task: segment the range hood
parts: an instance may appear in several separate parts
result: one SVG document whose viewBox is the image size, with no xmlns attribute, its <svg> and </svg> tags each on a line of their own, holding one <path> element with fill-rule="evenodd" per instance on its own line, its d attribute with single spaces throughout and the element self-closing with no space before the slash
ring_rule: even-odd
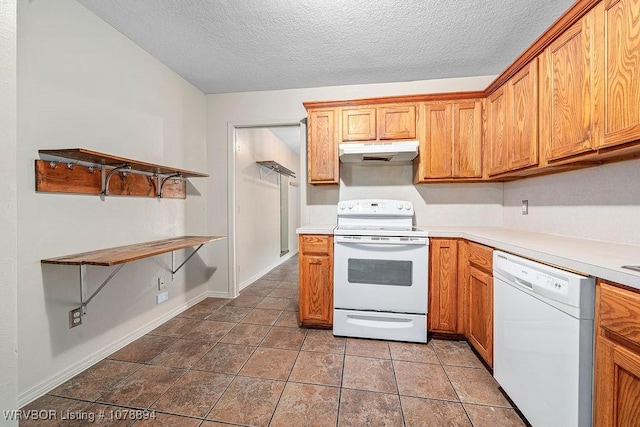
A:
<svg viewBox="0 0 640 427">
<path fill-rule="evenodd" d="M 340 161 L 346 163 L 375 162 L 395 162 L 410 161 L 416 157 L 418 153 L 419 142 L 415 140 L 409 141 L 366 142 L 362 143 L 345 143 L 339 144 L 339 153 Z"/>
</svg>

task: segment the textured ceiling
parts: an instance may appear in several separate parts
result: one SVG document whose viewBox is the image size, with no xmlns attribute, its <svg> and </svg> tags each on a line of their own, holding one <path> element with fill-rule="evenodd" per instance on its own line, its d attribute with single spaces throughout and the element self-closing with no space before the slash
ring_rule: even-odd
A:
<svg viewBox="0 0 640 427">
<path fill-rule="evenodd" d="M 77 0 L 83 5 L 207 94 L 218 93 L 406 81 L 499 74 L 573 3 L 567 0 L 300 0 Z"/>
</svg>

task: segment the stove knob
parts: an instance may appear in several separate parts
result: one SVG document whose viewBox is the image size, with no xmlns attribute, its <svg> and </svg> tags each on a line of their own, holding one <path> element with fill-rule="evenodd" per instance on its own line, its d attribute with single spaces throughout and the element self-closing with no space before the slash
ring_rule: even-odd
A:
<svg viewBox="0 0 640 427">
<path fill-rule="evenodd" d="M 411 204 L 409 203 L 405 203 L 404 206 L 405 210 L 410 210 L 411 208 Z"/>
<path fill-rule="evenodd" d="M 398 210 L 401 210 L 403 207 L 402 203 L 397 203 L 397 204 L 396 206 Z"/>
<path fill-rule="evenodd" d="M 346 208 L 346 204 L 344 203 L 339 203 L 338 207 L 339 207 L 340 210 L 344 210 Z"/>
<path fill-rule="evenodd" d="M 353 205 L 354 207 L 353 203 L 348 203 L 348 207 L 349 209 L 353 209 Z"/>
</svg>

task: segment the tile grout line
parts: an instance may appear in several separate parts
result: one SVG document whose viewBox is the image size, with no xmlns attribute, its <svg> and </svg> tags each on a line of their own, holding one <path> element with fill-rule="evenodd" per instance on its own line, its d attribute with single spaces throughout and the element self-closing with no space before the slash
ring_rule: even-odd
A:
<svg viewBox="0 0 640 427">
<path fill-rule="evenodd" d="M 436 355 L 441 364 L 441 367 L 450 384 L 456 395 L 464 413 L 471 426 L 475 426 L 474 425 L 468 412 L 464 404 L 461 399 L 457 389 L 456 388 L 453 384 L 449 375 L 449 374 L 445 368 L 445 366 L 449 366 L 443 364 L 441 359 L 437 352 L 434 343 L 434 352 Z"/>
<path fill-rule="evenodd" d="M 336 427 L 338 426 L 340 418 L 340 410 L 342 402 L 342 396 L 344 381 L 344 375 L 346 363 L 347 341 L 345 338 L 345 344 L 344 351 L 342 354 L 342 365 L 339 390 L 338 406 L 335 423 Z M 333 337 L 333 332 L 332 335 Z"/>
</svg>

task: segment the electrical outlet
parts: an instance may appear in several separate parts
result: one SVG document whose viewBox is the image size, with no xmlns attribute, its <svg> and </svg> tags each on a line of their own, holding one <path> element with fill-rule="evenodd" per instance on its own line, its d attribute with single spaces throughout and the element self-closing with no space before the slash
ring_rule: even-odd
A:
<svg viewBox="0 0 640 427">
<path fill-rule="evenodd" d="M 81 307 L 71 310 L 69 313 L 69 328 L 74 328 L 72 327 L 80 326 L 82 323 L 82 311 Z"/>
<path fill-rule="evenodd" d="M 169 296 L 169 293 L 167 292 L 162 292 L 156 296 L 156 300 L 157 304 L 160 304 L 168 300 Z"/>
<path fill-rule="evenodd" d="M 529 205 L 528 200 L 522 200 L 522 215 L 528 215 Z"/>
<path fill-rule="evenodd" d="M 158 290 L 162 290 L 166 289 L 167 285 L 166 284 L 167 281 L 165 276 L 163 276 L 158 278 Z"/>
</svg>

